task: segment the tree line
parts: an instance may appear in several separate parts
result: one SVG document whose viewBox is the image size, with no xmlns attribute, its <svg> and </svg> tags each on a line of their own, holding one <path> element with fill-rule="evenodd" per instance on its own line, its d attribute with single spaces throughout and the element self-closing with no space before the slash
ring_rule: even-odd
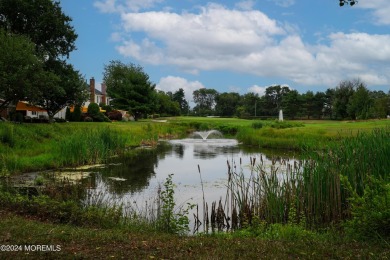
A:
<svg viewBox="0 0 390 260">
<path fill-rule="evenodd" d="M 278 116 L 279 110 L 283 110 L 284 117 L 291 119 L 333 119 L 337 120 L 350 119 L 354 120 L 378 118 L 386 118 L 390 113 L 390 91 L 386 93 L 382 91 L 372 91 L 368 89 L 365 83 L 358 79 L 341 81 L 335 88 L 329 88 L 324 92 L 317 92 L 309 91 L 301 94 L 297 91 L 286 86 L 279 85 L 275 85 L 267 87 L 264 95 L 260 96 L 255 93 L 247 93 L 243 95 L 233 92 L 228 92 L 220 93 L 216 90 L 203 88 L 193 92 L 193 101 L 195 105 L 190 111 L 187 106 L 182 107 L 179 113 L 201 116 L 214 116 L 229 117 L 252 118 L 256 117 L 263 118 L 274 118 Z M 166 110 L 162 106 L 159 112 L 169 115 L 173 115 L 170 110 Z M 172 97 L 178 93 L 169 94 L 163 94 Z M 171 102 L 175 102 L 174 98 L 171 98 Z"/>
</svg>

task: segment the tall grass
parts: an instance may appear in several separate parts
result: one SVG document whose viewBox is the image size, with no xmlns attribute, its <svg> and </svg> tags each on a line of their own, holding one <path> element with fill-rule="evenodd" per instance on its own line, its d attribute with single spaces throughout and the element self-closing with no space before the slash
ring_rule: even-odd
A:
<svg viewBox="0 0 390 260">
<path fill-rule="evenodd" d="M 116 131 L 113 130 L 108 127 L 103 128 L 82 130 L 84 131 L 78 130 L 74 131 L 68 138 L 59 143 L 57 149 L 57 156 L 61 166 L 68 165 L 78 165 L 99 163 L 105 160 L 109 157 L 116 154 L 125 149 L 126 139 Z"/>
<path fill-rule="evenodd" d="M 249 176 L 244 173 L 242 164 L 232 165 L 228 162 L 228 186 L 224 210 L 231 220 L 231 226 L 238 228 L 253 224 L 254 219 L 269 223 L 291 223 L 314 229 L 333 226 L 338 227 L 344 222 L 355 218 L 355 224 L 365 222 L 367 227 L 378 227 L 378 224 L 374 225 L 374 220 L 386 225 L 390 223 L 390 201 L 386 198 L 390 198 L 390 156 L 390 128 L 374 129 L 371 133 L 360 133 L 353 137 L 345 139 L 336 144 L 331 144 L 327 151 L 311 153 L 305 161 L 273 161 L 271 165 L 266 165 L 260 156 L 257 162 L 255 157 L 251 159 Z M 369 221 L 365 219 L 362 209 L 374 209 L 379 212 Z M 375 197 L 372 202 L 366 199 L 362 202 L 362 198 Z M 356 217 L 363 218 L 356 221 Z M 389 230 L 385 226 L 381 229 Z M 369 206 L 362 203 L 371 203 Z M 381 230 L 377 230 L 378 233 L 382 234 Z"/>
<path fill-rule="evenodd" d="M 375 187 L 369 187 L 373 179 L 388 185 L 390 180 L 390 142 L 390 128 L 376 129 L 369 133 L 360 133 L 355 137 L 349 138 L 342 141 L 338 144 L 332 144 L 327 152 L 314 153 L 310 156 L 314 160 L 307 164 L 303 173 L 304 185 L 303 202 L 306 209 L 306 215 L 312 216 L 311 224 L 338 222 L 352 217 L 351 212 L 352 209 L 350 201 L 353 196 L 363 197 L 368 188 L 377 188 Z"/>
</svg>

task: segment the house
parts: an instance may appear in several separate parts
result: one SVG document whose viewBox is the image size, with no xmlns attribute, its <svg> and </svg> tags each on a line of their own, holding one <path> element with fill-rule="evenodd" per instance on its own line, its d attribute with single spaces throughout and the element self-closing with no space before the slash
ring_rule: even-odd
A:
<svg viewBox="0 0 390 260">
<path fill-rule="evenodd" d="M 46 110 L 38 106 L 32 105 L 25 101 L 19 101 L 17 104 L 15 109 L 17 113 L 22 115 L 25 121 L 32 121 L 37 119 L 42 120 L 48 120 L 48 115 Z"/>
<path fill-rule="evenodd" d="M 101 91 L 95 88 L 95 80 L 92 76 L 89 83 L 89 87 L 90 99 L 86 101 L 82 109 L 82 113 L 87 113 L 88 107 L 90 103 L 104 104 L 109 105 L 111 100 L 107 97 L 106 90 L 106 84 L 104 83 L 101 84 Z M 19 101 L 16 107 L 16 111 L 21 114 L 25 120 L 41 119 L 43 120 L 49 118 L 46 110 L 40 107 L 32 105 L 25 101 Z M 54 118 L 58 118 L 65 119 L 66 111 L 66 107 L 54 115 Z M 0 117 L 8 118 L 9 112 L 14 109 L 11 107 L 7 107 L 7 109 L 1 111 Z M 105 112 L 105 111 L 101 109 L 101 112 Z"/>
<path fill-rule="evenodd" d="M 95 79 L 92 77 L 90 80 L 89 86 L 90 98 L 85 104 L 85 105 L 87 108 L 90 103 L 95 103 L 99 104 L 110 105 L 110 99 L 111 98 L 107 97 L 106 88 L 106 84 L 103 82 L 101 85 L 101 91 L 97 90 L 95 86 Z"/>
<path fill-rule="evenodd" d="M 95 88 L 95 80 L 93 76 L 90 80 L 89 85 L 89 89 L 88 89 L 90 96 L 89 100 L 85 102 L 83 106 L 81 108 L 82 113 L 87 113 L 89 104 L 94 103 L 99 104 L 97 105 L 104 104 L 109 105 L 110 103 L 110 99 L 111 98 L 107 97 L 106 90 L 106 84 L 104 83 L 101 84 L 101 91 Z M 65 113 L 66 109 L 63 110 L 58 113 L 57 113 L 55 117 L 60 113 L 62 114 L 57 117 L 64 118 L 65 118 Z M 70 111 L 73 112 L 74 110 L 74 106 L 70 107 Z M 102 112 L 106 112 L 105 110 L 101 109 L 99 110 Z"/>
<path fill-rule="evenodd" d="M 25 120 L 32 121 L 32 119 L 39 119 L 44 120 L 48 119 L 48 115 L 45 109 L 41 108 L 41 107 L 29 104 L 27 101 L 18 101 L 16 105 L 12 102 L 1 111 L 0 112 L 0 118 L 6 119 L 19 120 Z M 17 116 L 22 118 L 17 119 L 15 118 L 10 118 L 10 114 L 15 111 Z M 0 99 L 0 103 L 4 102 L 4 100 Z"/>
</svg>

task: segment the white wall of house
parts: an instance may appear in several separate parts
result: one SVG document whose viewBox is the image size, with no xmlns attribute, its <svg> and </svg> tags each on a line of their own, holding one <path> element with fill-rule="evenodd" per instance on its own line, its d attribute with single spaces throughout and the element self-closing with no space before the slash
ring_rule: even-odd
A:
<svg viewBox="0 0 390 260">
<path fill-rule="evenodd" d="M 43 117 L 41 116 L 48 118 L 48 116 L 47 112 L 30 111 L 26 111 L 26 116 L 28 117 L 35 118 L 39 118 L 40 116 Z"/>
</svg>

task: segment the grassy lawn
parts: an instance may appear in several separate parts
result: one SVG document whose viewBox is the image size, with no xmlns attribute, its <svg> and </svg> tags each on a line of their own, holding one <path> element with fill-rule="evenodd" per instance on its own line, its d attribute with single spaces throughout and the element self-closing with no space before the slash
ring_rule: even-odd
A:
<svg viewBox="0 0 390 260">
<path fill-rule="evenodd" d="M 288 149 L 293 150 L 312 149 L 324 149 L 329 142 L 336 141 L 356 134 L 361 131 L 369 131 L 375 128 L 390 127 L 390 120 L 351 121 L 293 121 L 291 127 L 278 129 L 269 126 L 277 121 L 257 121 L 232 118 L 182 117 L 173 118 L 166 118 L 167 122 L 156 122 L 152 120 L 141 120 L 137 122 L 89 123 L 36 124 L 0 124 L 0 136 L 2 136 L 0 144 L 0 168 L 9 172 L 25 172 L 60 167 L 58 156 L 62 156 L 58 149 L 59 145 L 71 138 L 75 139 L 85 133 L 100 129 L 108 128 L 119 133 L 126 147 L 134 147 L 144 144 L 155 145 L 160 138 L 181 138 L 186 136 L 190 131 L 206 129 L 219 129 L 231 138 L 236 138 L 244 144 L 266 148 Z M 257 130 L 252 127 L 255 122 L 259 122 L 265 126 Z M 291 121 L 285 121 L 289 125 Z M 301 127 L 295 127 L 298 123 Z"/>
<path fill-rule="evenodd" d="M 277 239 L 262 239 L 251 237 L 211 236 L 180 237 L 175 235 L 145 232 L 136 232 L 125 229 L 96 229 L 76 227 L 67 225 L 57 225 L 32 219 L 23 218 L 8 212 L 0 211 L 0 245 L 47 245 L 60 246 L 60 251 L 50 252 L 27 251 L 11 252 L 0 252 L 0 259 L 117 259 L 248 259 L 388 259 L 390 255 L 390 248 L 385 244 L 369 242 L 344 241 L 340 238 L 317 235 L 314 239 L 310 237 L 297 239 L 292 235 Z"/>
</svg>

